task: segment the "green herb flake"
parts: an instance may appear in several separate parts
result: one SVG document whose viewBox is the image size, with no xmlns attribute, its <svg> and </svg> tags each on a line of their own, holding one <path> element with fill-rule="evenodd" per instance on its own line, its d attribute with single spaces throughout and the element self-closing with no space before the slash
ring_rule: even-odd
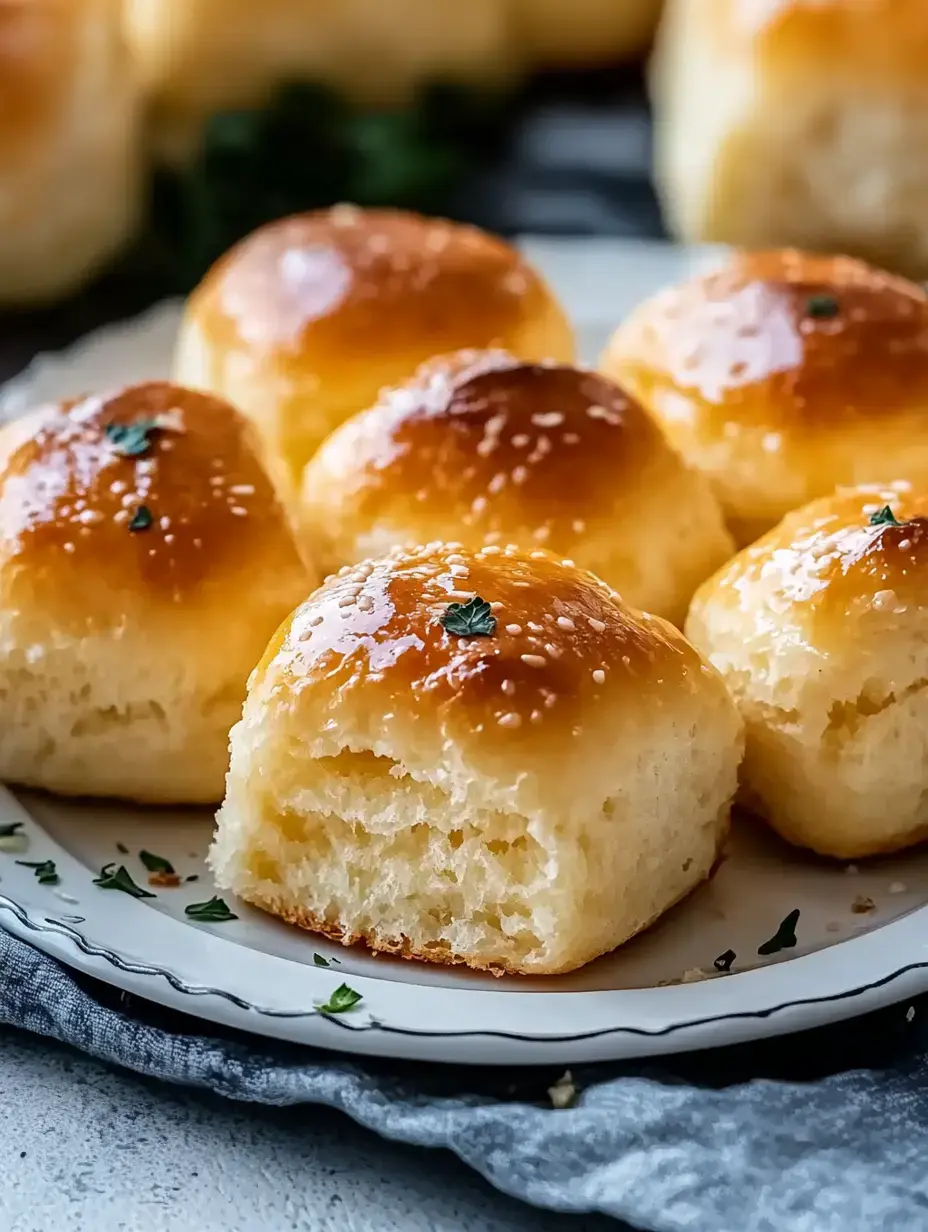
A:
<svg viewBox="0 0 928 1232">
<path fill-rule="evenodd" d="M 340 965 L 340 960 L 334 957 L 328 959 L 318 953 L 314 953 L 313 957 L 314 965 L 323 968 L 328 968 L 333 965 Z"/>
<path fill-rule="evenodd" d="M 713 965 L 716 971 L 722 973 L 730 973 L 732 966 L 738 955 L 733 950 L 729 949 L 715 959 Z"/>
<path fill-rule="evenodd" d="M 796 926 L 800 917 L 800 909 L 794 909 L 783 920 L 774 936 L 760 946 L 757 953 L 762 956 L 767 956 L 775 954 L 785 949 L 795 948 L 797 944 Z"/>
<path fill-rule="evenodd" d="M 155 419 L 143 419 L 130 424 L 108 423 L 104 430 L 107 438 L 118 455 L 129 458 L 145 456 L 152 446 L 151 434 L 159 427 Z"/>
<path fill-rule="evenodd" d="M 150 852 L 143 850 L 139 853 L 140 860 L 146 869 L 151 873 L 159 873 L 173 875 L 175 872 L 173 865 L 166 859 Z"/>
<path fill-rule="evenodd" d="M 808 316 L 814 319 L 831 319 L 837 316 L 840 310 L 840 303 L 833 295 L 821 294 L 810 297 L 805 308 Z"/>
<path fill-rule="evenodd" d="M 115 845 L 117 850 L 122 854 L 129 854 L 129 849 L 126 845 L 121 842 L 117 842 Z"/>
<path fill-rule="evenodd" d="M 496 630 L 497 620 L 491 613 L 490 603 L 477 596 L 464 604 L 451 603 L 439 622 L 450 635 L 461 637 L 493 636 Z"/>
<path fill-rule="evenodd" d="M 884 505 L 881 509 L 871 515 L 869 522 L 871 526 L 894 526 L 898 527 L 905 524 L 898 521 L 892 511 L 890 505 Z"/>
<path fill-rule="evenodd" d="M 122 891 L 136 898 L 152 898 L 157 897 L 135 883 L 125 867 L 121 865 L 113 872 L 116 867 L 114 863 L 109 863 L 102 868 L 100 876 L 93 880 L 93 884 L 98 886 L 102 889 Z"/>
<path fill-rule="evenodd" d="M 237 915 L 231 912 L 224 900 L 218 897 L 213 897 L 209 902 L 190 904 L 185 909 L 185 914 L 194 921 L 204 923 L 213 923 L 226 922 L 238 919 Z"/>
<path fill-rule="evenodd" d="M 199 875 L 195 874 L 192 874 L 185 877 L 185 882 L 189 883 L 193 882 L 197 882 L 199 879 Z"/>
<path fill-rule="evenodd" d="M 60 881 L 55 862 L 51 860 L 37 862 L 15 861 L 19 865 L 33 870 L 39 885 L 57 885 Z"/>
<path fill-rule="evenodd" d="M 153 523 L 153 516 L 149 508 L 143 504 L 137 508 L 128 526 L 129 532 L 141 532 L 149 529 Z"/>
<path fill-rule="evenodd" d="M 24 822 L 16 821 L 18 822 L 8 823 L 0 825 L 0 838 L 8 838 L 17 836 L 23 826 Z"/>
<path fill-rule="evenodd" d="M 328 1001 L 317 1006 L 318 1011 L 323 1014 L 339 1014 L 352 1010 L 362 999 L 362 995 L 343 983 L 332 993 Z"/>
</svg>

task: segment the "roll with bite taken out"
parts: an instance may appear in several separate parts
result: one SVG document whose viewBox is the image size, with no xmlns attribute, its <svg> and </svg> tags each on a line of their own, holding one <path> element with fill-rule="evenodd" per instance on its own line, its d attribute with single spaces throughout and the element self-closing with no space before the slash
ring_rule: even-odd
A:
<svg viewBox="0 0 928 1232">
<path fill-rule="evenodd" d="M 905 479 L 920 487 L 928 483 L 928 297 L 923 287 L 846 257 L 818 256 L 787 250 L 734 255 L 723 268 L 647 300 L 616 333 L 602 360 L 602 371 L 621 383 L 651 411 L 686 458 L 711 480 L 736 539 L 741 546 L 773 527 L 788 511 L 844 485 Z"/>
<path fill-rule="evenodd" d="M 827 856 L 853 858 L 897 851 L 928 837 L 928 498 L 899 483 L 889 488 L 866 486 L 837 492 L 796 511 L 726 566 L 697 593 L 686 627 L 688 635 L 721 673 L 746 719 L 747 743 L 743 773 L 744 799 L 788 840 Z"/>
<path fill-rule="evenodd" d="M 677 631 L 660 619 L 635 613 L 598 579 L 550 555 L 494 546 L 473 554 L 456 545 L 434 544 L 344 569 L 302 605 L 274 638 L 253 678 L 242 721 L 233 731 L 231 768 L 211 859 L 218 885 L 305 929 L 408 957 L 501 972 L 548 974 L 574 969 L 637 934 L 709 875 L 726 831 L 742 743 L 740 718 L 719 677 Z"/>
<path fill-rule="evenodd" d="M 0 430 L 0 780 L 70 795 L 121 797 L 145 803 L 214 803 L 222 797 L 230 728 L 240 715 L 248 676 L 274 629 L 315 584 L 300 561 L 286 518 L 261 463 L 250 425 L 225 402 L 164 383 L 151 383 L 38 411 Z"/>
<path fill-rule="evenodd" d="M 253 234 L 218 263 L 191 297 L 179 342 L 175 374 L 179 381 L 228 397 L 254 421 L 288 499 L 297 490 L 303 467 L 327 435 L 349 416 L 374 404 L 381 387 L 402 382 L 430 356 L 464 347 L 503 346 L 525 359 L 573 359 L 573 330 L 547 286 L 511 246 L 477 229 L 397 211 L 358 209 L 347 205 L 272 223 Z"/>
<path fill-rule="evenodd" d="M 707 480 L 686 465 L 648 414 L 612 382 L 592 372 L 556 363 L 529 364 L 501 351 L 465 352 L 427 362 L 408 383 L 384 392 L 376 405 L 346 422 L 325 443 L 304 471 L 300 520 L 306 548 L 331 570 L 400 545 L 458 538 L 469 549 L 513 542 L 527 548 L 547 548 L 598 574 L 630 603 L 682 624 L 695 587 L 732 555 L 734 548 Z"/>
</svg>

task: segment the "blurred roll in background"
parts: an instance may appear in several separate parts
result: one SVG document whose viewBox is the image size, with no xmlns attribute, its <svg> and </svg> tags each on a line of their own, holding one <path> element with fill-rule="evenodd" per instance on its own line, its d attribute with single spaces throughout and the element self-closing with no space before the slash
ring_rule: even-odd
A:
<svg viewBox="0 0 928 1232">
<path fill-rule="evenodd" d="M 56 304 L 65 334 L 193 286 L 232 243 L 269 220 L 342 201 L 411 209 L 512 233 L 598 234 L 727 242 L 754 247 L 793 245 L 863 256 L 900 273 L 923 278 L 928 261 L 928 5 L 922 0 L 270 0 L 0 0 L 0 307 L 17 311 Z"/>
</svg>

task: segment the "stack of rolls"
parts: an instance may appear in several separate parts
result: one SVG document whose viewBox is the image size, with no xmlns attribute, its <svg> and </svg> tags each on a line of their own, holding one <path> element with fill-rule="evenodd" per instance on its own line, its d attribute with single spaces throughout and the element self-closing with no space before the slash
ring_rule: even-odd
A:
<svg viewBox="0 0 928 1232">
<path fill-rule="evenodd" d="M 301 928 L 404 957 L 512 974 L 556 974 L 582 965 L 636 935 L 712 875 L 737 796 L 791 843 L 840 859 L 898 850 L 928 837 L 928 747 L 921 735 L 927 670 L 921 573 L 928 459 L 916 447 L 928 366 L 928 305 L 922 289 L 853 261 L 785 252 L 734 256 L 725 269 L 645 303 L 617 333 L 597 372 L 575 364 L 572 331 L 552 289 L 503 241 L 437 220 L 345 207 L 265 227 L 221 262 L 190 300 L 177 349 L 176 384 L 158 383 L 45 409 L 0 433 L 0 775 L 51 791 L 167 802 L 216 802 L 225 792 L 210 860 L 218 887 Z"/>
</svg>

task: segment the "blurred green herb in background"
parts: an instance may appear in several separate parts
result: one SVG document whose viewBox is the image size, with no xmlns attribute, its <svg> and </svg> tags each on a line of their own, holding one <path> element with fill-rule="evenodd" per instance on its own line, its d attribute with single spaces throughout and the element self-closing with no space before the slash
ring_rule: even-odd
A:
<svg viewBox="0 0 928 1232">
<path fill-rule="evenodd" d="M 345 201 L 365 206 L 393 206 L 428 213 L 450 212 L 459 186 L 482 164 L 496 155 L 507 128 L 510 99 L 453 86 L 429 86 L 405 110 L 367 111 L 356 108 L 325 88 L 308 84 L 292 84 L 282 87 L 264 109 L 218 113 L 208 122 L 199 152 L 190 166 L 180 172 L 159 171 L 153 192 L 153 242 L 165 278 L 175 291 L 191 290 L 214 261 L 241 238 L 268 220 Z"/>
</svg>

